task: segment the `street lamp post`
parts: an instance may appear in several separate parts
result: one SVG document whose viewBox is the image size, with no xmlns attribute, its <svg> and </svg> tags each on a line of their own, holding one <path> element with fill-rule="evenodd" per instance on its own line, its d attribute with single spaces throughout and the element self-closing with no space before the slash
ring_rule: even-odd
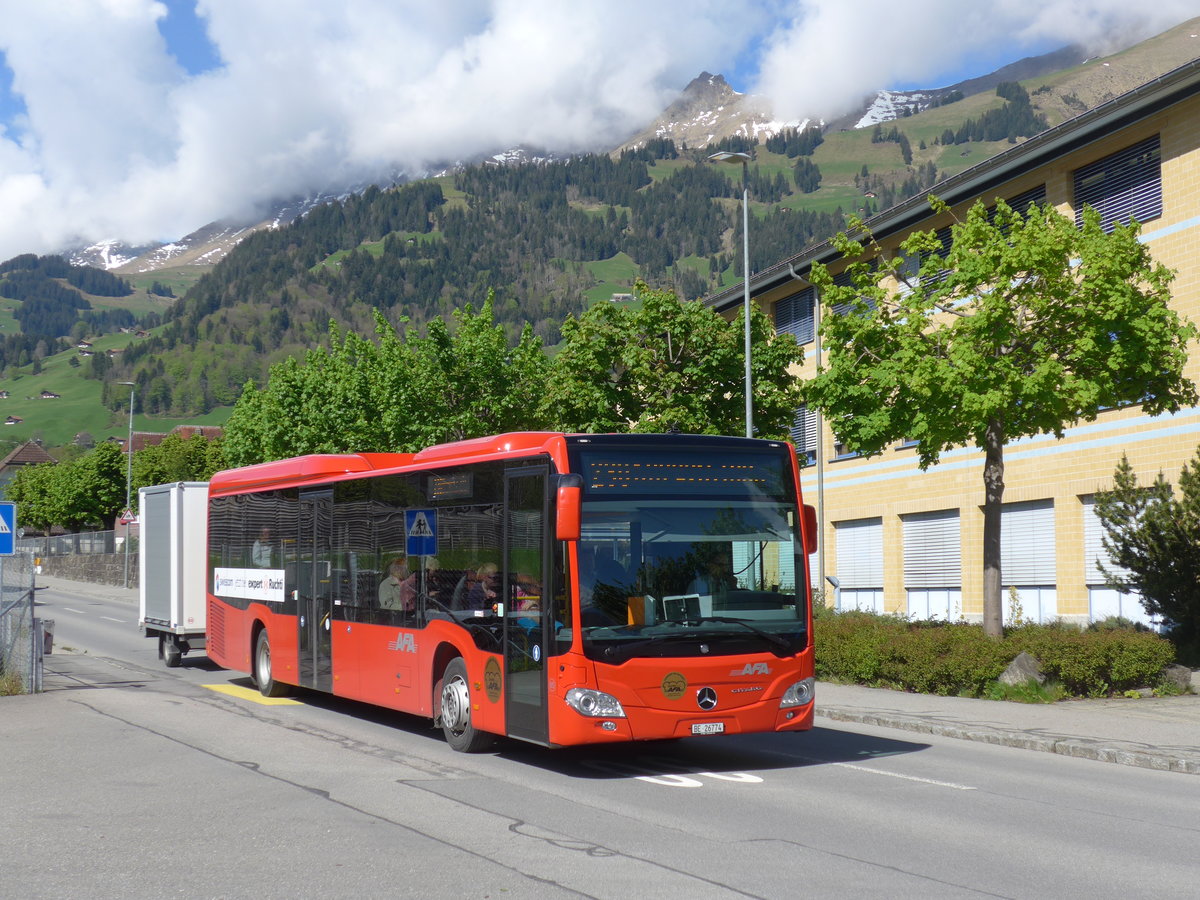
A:
<svg viewBox="0 0 1200 900">
<path fill-rule="evenodd" d="M 748 231 L 748 163 L 752 157 L 750 153 L 723 151 L 708 156 L 710 161 L 736 164 L 741 162 L 743 178 L 743 254 L 744 289 L 744 349 L 745 367 L 744 371 L 745 411 L 745 429 L 747 438 L 753 435 L 751 352 L 750 266 Z"/>
<path fill-rule="evenodd" d="M 131 509 L 131 499 L 132 447 L 135 397 L 136 393 L 136 384 L 132 382 L 118 382 L 118 384 L 131 386 L 129 413 L 128 437 L 126 446 L 127 462 L 126 493 L 124 513 L 128 513 Z M 128 590 L 129 584 L 129 523 L 127 520 L 125 524 L 124 549 L 124 587 Z"/>
</svg>

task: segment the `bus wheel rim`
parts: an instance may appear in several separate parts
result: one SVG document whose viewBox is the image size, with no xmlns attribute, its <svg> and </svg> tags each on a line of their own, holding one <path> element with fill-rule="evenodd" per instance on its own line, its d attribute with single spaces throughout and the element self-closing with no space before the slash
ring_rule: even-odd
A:
<svg viewBox="0 0 1200 900">
<path fill-rule="evenodd" d="M 466 682 L 460 677 L 456 676 L 447 680 L 443 687 L 441 699 L 441 707 L 442 719 L 444 726 L 457 735 L 463 733 L 469 721 L 469 696 Z"/>
</svg>

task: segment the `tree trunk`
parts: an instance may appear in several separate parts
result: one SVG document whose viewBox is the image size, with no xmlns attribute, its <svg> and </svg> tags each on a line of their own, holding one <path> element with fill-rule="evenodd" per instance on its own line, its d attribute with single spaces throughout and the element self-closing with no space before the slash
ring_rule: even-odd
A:
<svg viewBox="0 0 1200 900">
<path fill-rule="evenodd" d="M 1001 560 L 1001 530 L 1004 483 L 1004 463 L 1003 459 L 1004 431 L 1002 421 L 992 418 L 988 423 L 985 438 L 984 484 L 985 490 L 983 544 L 983 632 L 990 637 L 997 638 L 1002 637 L 1002 583 Z"/>
</svg>

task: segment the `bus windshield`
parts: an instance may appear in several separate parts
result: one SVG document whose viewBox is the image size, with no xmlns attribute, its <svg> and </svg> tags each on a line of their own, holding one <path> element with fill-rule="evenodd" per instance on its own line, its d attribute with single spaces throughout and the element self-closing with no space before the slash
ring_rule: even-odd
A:
<svg viewBox="0 0 1200 900">
<path fill-rule="evenodd" d="M 580 621 L 585 652 L 598 662 L 619 663 L 637 657 L 694 656 L 770 652 L 783 658 L 807 647 L 807 609 L 798 515 L 787 447 L 726 438 L 729 446 L 696 448 L 681 456 L 678 446 L 672 449 L 588 448 L 580 456 L 584 478 L 583 520 L 579 551 Z"/>
</svg>

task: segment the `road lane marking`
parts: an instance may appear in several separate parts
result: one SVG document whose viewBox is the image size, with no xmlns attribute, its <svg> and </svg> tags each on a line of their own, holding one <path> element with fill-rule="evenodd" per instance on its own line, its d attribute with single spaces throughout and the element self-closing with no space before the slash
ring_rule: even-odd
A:
<svg viewBox="0 0 1200 900">
<path fill-rule="evenodd" d="M 99 616 L 103 619 L 121 624 L 125 624 L 127 620 L 119 619 L 107 616 Z"/>
<path fill-rule="evenodd" d="M 955 790 L 972 791 L 978 789 L 975 787 L 949 782 L 935 780 L 914 776 L 906 775 L 848 763 L 833 763 L 833 765 L 872 774 L 895 778 L 920 783 L 950 788 Z"/>
<path fill-rule="evenodd" d="M 67 607 L 60 607 L 65 611 L 67 611 L 82 615 L 87 614 L 82 611 L 73 608 Z"/>
<path fill-rule="evenodd" d="M 273 698 L 264 696 L 258 691 L 243 687 L 227 684 L 206 684 L 202 686 L 213 691 L 263 705 L 272 706 L 295 705 L 304 705 L 300 702 L 286 697 Z"/>
<path fill-rule="evenodd" d="M 703 787 L 704 783 L 700 778 L 711 778 L 724 781 L 748 784 L 763 783 L 763 778 L 747 773 L 725 773 L 703 772 L 687 769 L 683 772 L 671 772 L 655 771 L 660 767 L 654 759 L 646 759 L 640 766 L 614 761 L 587 761 L 583 764 L 595 770 L 610 774 L 630 777 L 643 782 L 665 786 L 690 788 Z M 674 768 L 668 764 L 667 768 Z"/>
</svg>

